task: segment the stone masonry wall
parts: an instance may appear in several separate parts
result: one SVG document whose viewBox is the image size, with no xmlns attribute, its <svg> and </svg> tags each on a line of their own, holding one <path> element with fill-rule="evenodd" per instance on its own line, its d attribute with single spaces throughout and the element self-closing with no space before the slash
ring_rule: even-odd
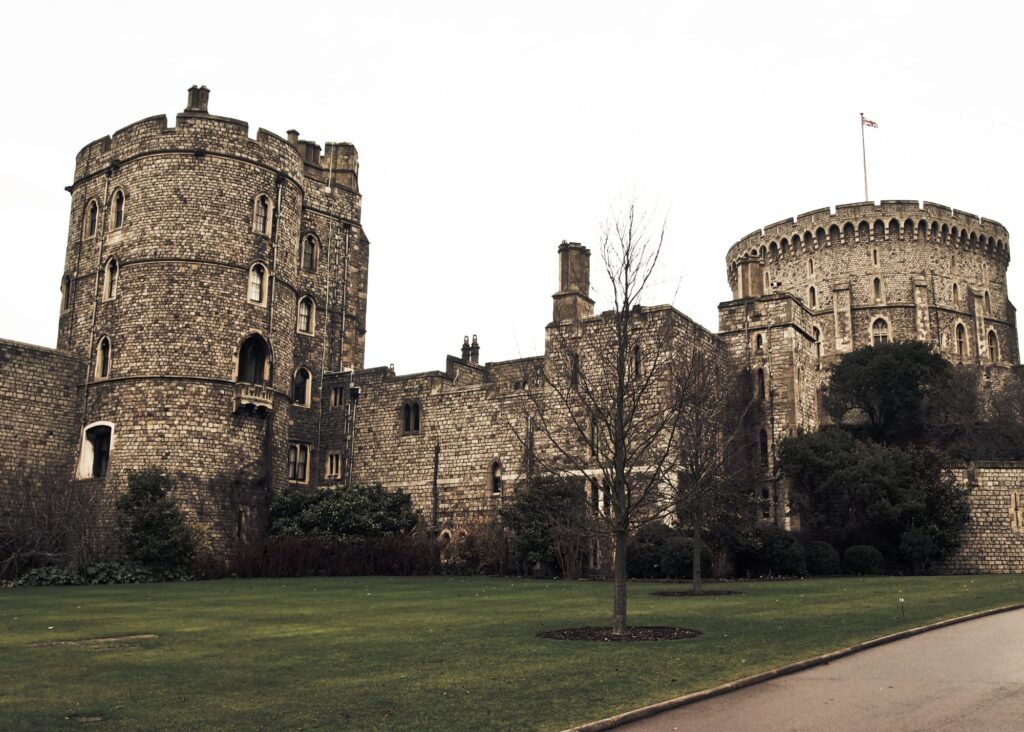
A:
<svg viewBox="0 0 1024 732">
<path fill-rule="evenodd" d="M 957 483 L 966 491 L 972 518 L 963 537 L 963 547 L 939 570 L 951 573 L 1024 573 L 1024 463 L 1004 462 L 990 462 L 953 468 Z"/>
</svg>

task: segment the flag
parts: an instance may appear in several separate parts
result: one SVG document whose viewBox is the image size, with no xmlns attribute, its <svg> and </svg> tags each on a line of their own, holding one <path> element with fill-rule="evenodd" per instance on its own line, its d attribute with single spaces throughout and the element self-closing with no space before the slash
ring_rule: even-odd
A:
<svg viewBox="0 0 1024 732">
<path fill-rule="evenodd" d="M 861 117 L 863 125 L 869 127 L 874 128 L 878 128 L 879 126 L 875 121 L 865 118 L 862 113 Z"/>
</svg>

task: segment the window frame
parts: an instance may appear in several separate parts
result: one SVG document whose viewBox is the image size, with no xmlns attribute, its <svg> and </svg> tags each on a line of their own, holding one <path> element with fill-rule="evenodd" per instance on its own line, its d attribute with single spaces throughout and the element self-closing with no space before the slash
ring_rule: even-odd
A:
<svg viewBox="0 0 1024 732">
<path fill-rule="evenodd" d="M 289 483 L 304 484 L 309 484 L 311 457 L 312 452 L 310 443 L 298 441 L 289 441 L 287 465 Z"/>
<path fill-rule="evenodd" d="M 407 399 L 402 402 L 399 414 L 400 415 L 399 426 L 402 436 L 408 436 L 420 434 L 422 427 L 422 405 L 419 399 Z"/>
<path fill-rule="evenodd" d="M 99 208 L 97 198 L 90 198 L 85 205 L 82 226 L 82 241 L 94 239 L 98 234 L 99 230 Z"/>
<path fill-rule="evenodd" d="M 338 451 L 329 451 L 326 456 L 324 477 L 329 480 L 334 479 L 336 480 L 342 478 L 341 461 L 341 453 Z"/>
<path fill-rule="evenodd" d="M 300 238 L 299 248 L 298 267 L 299 271 L 309 273 L 316 273 L 318 265 L 320 244 L 319 239 L 313 232 L 308 232 Z M 309 243 L 311 252 L 310 257 L 310 266 L 306 267 L 306 259 L 307 243 Z"/>
<path fill-rule="evenodd" d="M 256 195 L 253 200 L 252 223 L 252 229 L 253 233 L 270 238 L 273 236 L 274 224 L 274 205 L 273 200 L 269 195 L 261 193 Z M 261 211 L 261 203 L 266 205 L 265 211 Z"/>
<path fill-rule="evenodd" d="M 891 325 L 888 320 L 884 317 L 879 316 L 871 321 L 869 332 L 872 347 L 876 346 L 882 343 L 893 343 Z M 884 337 L 876 336 L 875 329 L 879 323 L 884 324 L 885 328 Z"/>
<path fill-rule="evenodd" d="M 265 264 L 261 261 L 256 261 L 251 264 L 247 275 L 245 289 L 245 296 L 248 303 L 263 307 L 267 307 L 267 302 L 269 274 L 269 270 Z M 262 272 L 259 286 L 260 294 L 260 299 L 256 300 L 252 299 L 253 285 L 253 274 L 258 268 Z"/>
<path fill-rule="evenodd" d="M 72 308 L 71 292 L 72 290 L 72 279 L 69 273 L 66 273 L 62 276 L 60 289 L 61 293 L 60 312 L 62 314 L 69 312 Z"/>
<path fill-rule="evenodd" d="M 292 405 L 307 408 L 311 408 L 312 384 L 313 379 L 311 370 L 307 367 L 303 365 L 294 370 L 292 380 Z M 295 399 L 296 394 L 297 380 L 301 372 L 305 372 L 304 391 L 301 402 Z"/>
<path fill-rule="evenodd" d="M 83 480 L 101 480 L 106 478 L 109 473 L 111 456 L 113 452 L 115 427 L 113 423 L 106 421 L 97 421 L 82 427 L 79 457 L 75 475 L 76 479 Z M 106 455 L 101 474 L 95 474 L 97 457 L 95 451 L 96 445 L 89 437 L 89 433 L 104 427 L 107 431 L 106 448 Z"/>
<path fill-rule="evenodd" d="M 501 496 L 503 493 L 504 479 L 504 468 L 500 459 L 496 457 L 489 463 L 488 480 L 488 485 L 491 496 Z"/>
<path fill-rule="evenodd" d="M 112 232 L 121 230 L 124 226 L 125 221 L 127 196 L 122 188 L 118 187 L 112 192 L 110 200 L 110 223 Z"/>
<path fill-rule="evenodd" d="M 95 360 L 93 373 L 94 381 L 109 380 L 112 368 L 113 349 L 110 337 L 106 334 L 103 334 L 97 339 L 94 353 Z M 106 347 L 104 350 L 104 343 Z"/>
<path fill-rule="evenodd" d="M 309 295 L 304 295 L 297 300 L 296 319 L 296 332 L 301 335 L 314 336 L 316 329 L 316 301 Z M 303 316 L 303 306 L 308 307 L 308 312 Z M 305 318 L 306 329 L 304 329 L 302 324 Z"/>
<path fill-rule="evenodd" d="M 117 257 L 111 256 L 107 260 L 104 266 L 101 293 L 101 299 L 105 302 L 116 299 L 118 290 L 118 283 L 120 268 Z"/>
</svg>

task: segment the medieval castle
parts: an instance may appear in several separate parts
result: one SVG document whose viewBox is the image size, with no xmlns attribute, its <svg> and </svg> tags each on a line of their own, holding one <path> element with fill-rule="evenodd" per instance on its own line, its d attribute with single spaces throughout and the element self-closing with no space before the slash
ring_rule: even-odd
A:
<svg viewBox="0 0 1024 732">
<path fill-rule="evenodd" d="M 589 293 L 589 250 L 564 241 L 558 249 L 560 281 L 543 356 L 482 365 L 475 335 L 440 371 L 398 376 L 389 368 L 363 368 L 370 242 L 361 226 L 357 152 L 349 143 L 318 145 L 289 132 L 286 139 L 261 129 L 252 139 L 245 122 L 208 114 L 208 89 L 194 86 L 173 128 L 163 116 L 144 119 L 84 147 L 76 159 L 56 350 L 0 340 L 0 477 L 28 472 L 77 481 L 98 481 L 112 502 L 132 471 L 154 466 L 178 476 L 179 498 L 213 547 L 226 547 L 259 530 L 266 492 L 302 485 L 376 482 L 411 493 L 416 507 L 445 529 L 474 516 L 491 515 L 523 477 L 522 420 L 543 383 L 545 365 L 556 358 L 559 329 L 598 327 Z M 827 367 L 839 355 L 876 342 L 915 339 L 930 343 L 949 360 L 984 368 L 986 385 L 1021 377 L 1015 311 L 1007 296 L 1008 233 L 999 223 L 943 206 L 915 201 L 883 201 L 824 208 L 769 225 L 734 243 L 725 259 L 734 299 L 720 304 L 720 331 L 714 335 L 669 306 L 643 308 L 647 319 L 673 331 L 673 342 L 695 344 L 750 371 L 764 417 L 756 438 L 766 467 L 764 519 L 787 524 L 786 500 L 774 477 L 776 446 L 787 434 L 816 429 L 823 414 L 818 399 Z M 958 473 L 971 496 L 974 518 L 964 551 L 952 568 L 970 571 L 1024 571 L 1024 465 L 1005 463 L 973 466 Z"/>
</svg>

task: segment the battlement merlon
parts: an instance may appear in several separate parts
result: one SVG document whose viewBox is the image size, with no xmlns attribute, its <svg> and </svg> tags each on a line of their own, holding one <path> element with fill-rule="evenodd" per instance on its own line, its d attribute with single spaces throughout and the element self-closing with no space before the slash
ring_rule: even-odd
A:
<svg viewBox="0 0 1024 732">
<path fill-rule="evenodd" d="M 77 154 L 73 187 L 85 180 L 105 173 L 128 161 L 157 153 L 187 153 L 202 156 L 207 154 L 229 156 L 274 169 L 300 183 L 306 178 L 319 182 L 324 187 L 339 188 L 358 194 L 358 154 L 351 142 L 327 143 L 323 155 L 317 143 L 299 140 L 297 131 L 288 132 L 288 140 L 260 127 L 254 139 L 249 136 L 249 125 L 246 121 L 208 114 L 209 89 L 194 86 L 190 89 L 187 108 L 176 116 L 175 126 L 169 127 L 166 115 L 152 116 L 126 126 L 83 147 Z"/>
</svg>

